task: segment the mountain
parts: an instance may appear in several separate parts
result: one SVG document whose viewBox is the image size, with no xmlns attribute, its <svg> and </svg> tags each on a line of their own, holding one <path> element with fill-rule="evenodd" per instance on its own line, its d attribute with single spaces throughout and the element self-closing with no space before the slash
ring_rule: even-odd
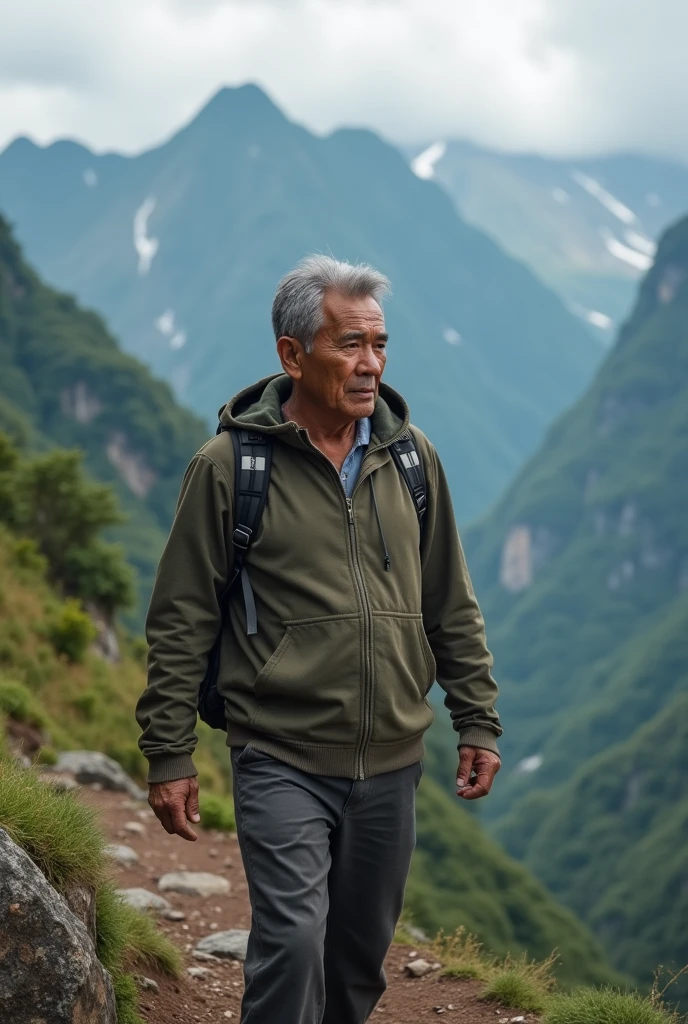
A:
<svg viewBox="0 0 688 1024">
<path fill-rule="evenodd" d="M 112 665 L 91 651 L 82 651 L 75 662 L 63 655 L 64 628 L 56 630 L 64 603 L 46 582 L 41 565 L 29 556 L 26 542 L 0 524 L 0 575 L 4 593 L 0 609 L 0 749 L 6 724 L 13 746 L 20 742 L 26 752 L 50 764 L 61 749 L 103 750 L 139 781 L 143 781 L 145 764 L 136 744 L 137 727 L 131 710 L 144 685 L 143 652 L 139 643 L 123 641 L 122 660 Z M 571 912 L 557 905 L 543 886 L 488 838 L 474 819 L 426 778 L 421 784 L 418 799 L 418 849 L 412 870 L 406 905 L 414 920 L 432 933 L 443 925 L 449 932 L 462 923 L 478 934 L 488 948 L 502 954 L 528 952 L 542 959 L 556 946 L 561 954 L 560 979 L 566 983 L 607 981 L 614 978 L 597 943 Z M 199 723 L 199 747 L 196 755 L 204 814 L 204 796 L 211 792 L 228 794 L 230 786 L 224 735 Z"/>
<path fill-rule="evenodd" d="M 448 469 L 460 519 L 465 520 L 485 509 L 536 445 L 550 419 L 583 390 L 603 351 L 587 330 L 532 273 L 459 217 L 442 189 L 413 175 L 401 153 L 367 130 L 341 130 L 322 138 L 289 121 L 257 86 L 221 90 L 192 122 L 163 144 L 136 157 L 94 153 L 68 140 L 42 148 L 21 137 L 0 154 L 0 202 L 35 264 L 47 279 L 103 313 L 123 345 L 173 385 L 178 396 L 210 424 L 219 405 L 239 388 L 278 368 L 270 326 L 270 306 L 278 278 L 308 251 L 324 251 L 349 260 L 368 260 L 390 276 L 395 293 L 386 310 L 391 339 L 387 377 L 409 399 L 414 419 L 437 443 Z"/>
<path fill-rule="evenodd" d="M 138 623 L 145 610 L 157 562 L 173 515 L 180 480 L 189 458 L 207 438 L 208 430 L 199 419 L 178 405 L 168 385 L 154 379 L 141 362 L 122 352 L 98 315 L 80 308 L 71 297 L 48 288 L 25 262 L 6 222 L 0 217 L 0 427 L 30 450 L 48 450 L 56 445 L 84 450 L 86 467 L 92 476 L 115 487 L 128 521 L 115 531 L 139 573 Z"/>
<path fill-rule="evenodd" d="M 688 961 L 686 859 L 688 852 L 688 774 L 685 763 L 686 699 L 688 692 L 688 358 L 688 218 L 662 236 L 654 266 L 642 283 L 635 309 L 587 394 L 549 430 L 546 440 L 489 516 L 464 536 L 502 686 L 501 713 L 507 726 L 502 744 L 506 770 L 487 812 L 497 819 L 493 832 L 598 933 L 616 967 L 647 981 L 653 965 Z"/>
<path fill-rule="evenodd" d="M 630 311 L 639 279 L 651 264 L 659 234 L 671 223 L 688 211 L 688 166 L 631 154 L 577 160 L 495 152 L 459 140 L 406 148 L 406 153 L 418 175 L 436 180 L 446 188 L 462 217 L 494 238 L 508 253 L 524 262 L 565 300 L 566 305 L 598 330 L 601 336 L 611 340 L 614 325 L 620 323 Z"/>
</svg>

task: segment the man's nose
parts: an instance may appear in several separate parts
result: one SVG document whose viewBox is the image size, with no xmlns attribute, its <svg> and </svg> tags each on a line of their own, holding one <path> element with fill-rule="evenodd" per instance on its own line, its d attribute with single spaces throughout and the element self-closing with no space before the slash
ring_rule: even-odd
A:
<svg viewBox="0 0 688 1024">
<path fill-rule="evenodd" d="M 365 346 L 361 349 L 359 362 L 357 368 L 357 374 L 360 376 L 377 376 L 380 372 L 380 363 L 374 351 L 372 346 Z"/>
</svg>

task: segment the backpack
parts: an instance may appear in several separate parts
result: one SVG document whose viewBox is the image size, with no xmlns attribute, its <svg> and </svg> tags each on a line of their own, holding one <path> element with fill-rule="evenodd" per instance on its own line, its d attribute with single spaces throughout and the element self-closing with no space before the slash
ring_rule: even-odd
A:
<svg viewBox="0 0 688 1024">
<path fill-rule="evenodd" d="M 246 631 L 249 636 L 257 633 L 257 615 L 255 601 L 245 563 L 247 553 L 258 530 L 267 499 L 272 461 L 272 439 L 266 435 L 228 427 L 220 423 L 215 433 L 229 432 L 234 448 L 235 457 L 234 514 L 235 526 L 232 537 L 234 552 L 233 562 L 226 587 L 220 597 L 221 623 L 217 638 L 209 654 L 206 672 L 199 691 L 198 715 L 209 727 L 226 730 L 224 699 L 217 689 L 221 650 L 221 642 L 229 607 L 229 597 L 237 581 L 241 583 L 246 619 Z M 392 457 L 411 494 L 422 531 L 427 502 L 426 482 L 424 468 L 411 433 L 407 430 L 389 447 Z"/>
</svg>

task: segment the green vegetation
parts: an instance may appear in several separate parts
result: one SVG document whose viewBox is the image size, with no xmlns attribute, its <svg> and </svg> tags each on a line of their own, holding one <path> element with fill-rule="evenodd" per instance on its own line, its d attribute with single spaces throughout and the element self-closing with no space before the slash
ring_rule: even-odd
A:
<svg viewBox="0 0 688 1024">
<path fill-rule="evenodd" d="M 494 955 L 518 957 L 525 952 L 531 958 L 545 960 L 555 947 L 560 955 L 556 974 L 563 984 L 612 982 L 619 979 L 609 968 L 600 946 L 569 910 L 554 902 L 545 888 L 525 869 L 502 852 L 486 834 L 474 816 L 459 806 L 426 774 L 419 789 L 417 805 L 417 844 L 406 892 L 406 907 L 414 922 L 430 935 L 442 929 L 449 933 L 461 925 Z"/>
<path fill-rule="evenodd" d="M 213 793 L 200 792 L 200 803 L 201 826 L 206 829 L 210 829 L 222 831 L 235 831 L 236 827 L 233 802 L 227 797 L 223 797 Z"/>
<path fill-rule="evenodd" d="M 680 965 L 688 960 L 688 891 L 684 883 L 688 828 L 688 703 L 688 422 L 688 220 L 683 220 L 662 239 L 654 266 L 643 283 L 635 310 L 587 395 L 551 429 L 543 446 L 490 515 L 465 536 L 473 578 L 488 625 L 502 689 L 500 709 L 508 725 L 502 744 L 505 766 L 484 813 L 494 818 L 493 831 L 555 894 L 593 928 L 615 967 L 648 987 L 656 963 Z M 500 580 L 504 546 L 518 528 L 523 552 L 530 548 L 531 581 L 507 589 Z M 688 996 L 685 976 L 677 985 L 677 999 Z"/>
<path fill-rule="evenodd" d="M 131 575 L 117 548 L 93 538 L 106 526 L 110 538 L 121 541 L 138 574 L 138 603 L 135 622 L 141 623 L 155 569 L 174 510 L 179 484 L 188 459 L 208 437 L 204 423 L 176 404 L 169 387 L 155 380 L 139 361 L 121 352 L 99 316 L 79 308 L 72 298 L 46 287 L 24 261 L 7 223 L 0 216 L 0 426 L 21 449 L 37 456 L 22 463 L 12 489 L 0 480 L 0 521 L 8 521 L 8 498 L 18 527 L 25 536 L 34 538 L 66 590 L 111 611 L 128 606 L 133 595 Z M 109 488 L 87 481 L 80 472 L 81 455 L 72 450 L 56 452 L 56 447 L 81 450 L 88 475 Z M 51 512 L 57 507 L 65 533 L 61 539 L 51 527 Z M 9 470 L 6 446 L 0 446 L 0 476 Z M 110 487 L 115 491 L 127 519 L 123 523 Z"/>
<path fill-rule="evenodd" d="M 180 953 L 159 930 L 150 918 L 123 903 L 108 876 L 108 868 L 104 852 L 105 840 L 98 827 L 95 812 L 82 804 L 70 793 L 57 791 L 40 779 L 34 771 L 25 769 L 5 757 L 0 762 L 0 824 L 17 844 L 24 849 L 57 890 L 65 894 L 71 886 L 79 885 L 96 893 L 96 946 L 99 959 L 112 974 L 117 998 L 119 1024 L 142 1024 L 136 1010 L 137 999 L 135 985 L 128 972 L 135 967 L 154 967 L 176 976 L 182 967 Z"/>
<path fill-rule="evenodd" d="M 599 990 L 591 989 L 581 989 L 567 994 L 559 995 L 550 1001 L 543 1019 L 543 1024 L 678 1024 L 677 1016 L 661 1005 L 657 1005 L 649 998 L 633 992 L 623 992 L 609 988 Z"/>
<path fill-rule="evenodd" d="M 508 956 L 503 963 L 495 967 L 481 997 L 487 1001 L 493 1001 L 505 1006 L 518 1008 L 524 1011 L 540 1013 L 546 1008 L 556 983 L 552 972 L 557 960 L 556 954 L 551 954 L 549 958 L 540 962 L 527 960 L 526 955 L 517 960 Z"/>
</svg>

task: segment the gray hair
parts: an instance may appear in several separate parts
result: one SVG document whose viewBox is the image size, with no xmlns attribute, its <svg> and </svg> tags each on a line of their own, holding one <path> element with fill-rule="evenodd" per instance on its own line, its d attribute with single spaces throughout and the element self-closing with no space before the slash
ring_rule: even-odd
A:
<svg viewBox="0 0 688 1024">
<path fill-rule="evenodd" d="M 283 336 L 293 337 L 300 341 L 308 353 L 312 352 L 314 339 L 324 322 L 323 303 L 325 293 L 329 288 L 348 298 L 372 297 L 379 303 L 391 290 L 390 282 L 386 276 L 367 264 L 352 264 L 323 255 L 313 254 L 304 258 L 279 282 L 272 306 L 272 324 L 276 340 Z"/>
</svg>

